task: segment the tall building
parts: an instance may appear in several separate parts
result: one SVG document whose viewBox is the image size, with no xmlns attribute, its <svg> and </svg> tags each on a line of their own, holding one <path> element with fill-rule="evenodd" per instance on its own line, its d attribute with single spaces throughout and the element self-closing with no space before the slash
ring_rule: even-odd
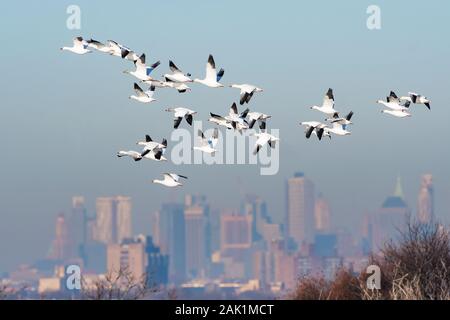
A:
<svg viewBox="0 0 450 320">
<path fill-rule="evenodd" d="M 70 255 L 76 257 L 80 256 L 80 250 L 81 246 L 86 240 L 86 228 L 87 218 L 84 197 L 80 196 L 73 196 L 72 199 L 72 208 L 71 213 L 68 220 L 68 237 L 70 245 Z"/>
<path fill-rule="evenodd" d="M 123 239 L 131 237 L 132 233 L 131 218 L 131 201 L 130 197 L 119 196 L 115 197 L 101 197 L 96 199 L 96 214 L 97 216 L 96 221 L 95 240 L 107 244 L 116 243 L 120 243 Z"/>
<path fill-rule="evenodd" d="M 67 226 L 66 221 L 63 213 L 57 215 L 55 229 L 55 236 L 49 258 L 56 260 L 65 260 L 68 256 L 68 247 Z"/>
<path fill-rule="evenodd" d="M 328 202 L 324 199 L 322 195 L 319 195 L 318 199 L 316 199 L 315 206 L 315 229 L 320 232 L 326 232 L 330 231 L 331 227 L 331 223 L 330 218 L 331 220 L 330 208 Z"/>
<path fill-rule="evenodd" d="M 140 238 L 133 239 L 129 238 L 124 240 L 119 244 L 115 243 L 107 245 L 107 272 L 114 276 L 122 269 L 130 272 L 136 282 L 137 281 L 143 278 L 146 273 L 146 268 L 145 241 Z"/>
<path fill-rule="evenodd" d="M 432 174 L 426 174 L 422 176 L 421 185 L 418 196 L 417 211 L 417 216 L 418 220 L 422 223 L 428 223 L 434 220 L 434 193 L 432 179 Z"/>
<path fill-rule="evenodd" d="M 286 239 L 292 239 L 299 249 L 302 245 L 312 243 L 313 239 L 315 223 L 314 211 L 315 207 L 315 203 L 314 184 L 309 179 L 305 177 L 303 173 L 296 173 L 293 178 L 288 179 L 287 184 L 287 210 L 285 220 Z"/>
<path fill-rule="evenodd" d="M 266 202 L 262 198 L 255 195 L 247 194 L 245 198 L 241 205 L 241 210 L 244 215 L 252 215 L 252 241 L 255 242 L 263 238 L 263 229 L 266 224 L 270 224 L 271 222 L 270 216 L 269 216 Z"/>
<path fill-rule="evenodd" d="M 382 248 L 386 242 L 391 240 L 395 241 L 399 235 L 399 231 L 404 230 L 410 217 L 410 211 L 404 199 L 400 178 L 398 178 L 394 193 L 393 195 L 386 198 L 381 207 L 373 216 L 372 231 L 372 249 L 376 252 Z"/>
<path fill-rule="evenodd" d="M 190 203 L 186 203 L 186 206 L 184 210 L 185 230 L 186 256 L 186 269 L 187 273 L 190 278 L 195 278 L 205 273 L 205 252 L 206 254 L 205 245 L 205 225 L 204 208 L 199 205 L 194 205 Z"/>
<path fill-rule="evenodd" d="M 150 287 L 157 287 L 161 285 L 166 285 L 168 282 L 169 256 L 161 253 L 160 248 L 155 245 L 151 237 L 147 236 L 146 239 L 146 246 L 145 250 L 147 257 L 147 263 L 146 270 Z"/>
<path fill-rule="evenodd" d="M 169 281 L 172 283 L 180 283 L 185 280 L 186 272 L 186 247 L 184 209 L 183 204 L 173 203 L 166 203 L 162 205 L 159 216 L 159 235 L 158 244 L 163 254 L 169 255 Z"/>
</svg>

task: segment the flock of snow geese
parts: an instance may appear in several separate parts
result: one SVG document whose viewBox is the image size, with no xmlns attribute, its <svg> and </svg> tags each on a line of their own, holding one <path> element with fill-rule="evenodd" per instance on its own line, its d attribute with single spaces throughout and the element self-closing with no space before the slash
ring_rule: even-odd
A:
<svg viewBox="0 0 450 320">
<path fill-rule="evenodd" d="M 225 86 L 220 82 L 224 74 L 224 69 L 217 70 L 213 56 L 209 55 L 206 67 L 206 73 L 203 79 L 192 79 L 191 73 L 184 73 L 174 62 L 169 60 L 169 68 L 172 73 L 167 73 L 162 76 L 163 80 L 158 80 L 152 77 L 151 73 L 160 65 L 160 61 L 147 66 L 145 54 L 137 55 L 133 50 L 113 40 L 109 40 L 105 43 L 92 39 L 86 40 L 81 37 L 74 37 L 72 47 L 64 47 L 60 49 L 81 55 L 93 52 L 93 50 L 134 62 L 135 70 L 128 70 L 123 72 L 134 76 L 141 83 L 148 85 L 148 89 L 144 90 L 135 82 L 133 88 L 136 94 L 129 96 L 130 99 L 143 103 L 150 103 L 156 101 L 154 94 L 156 88 L 174 88 L 180 93 L 190 91 L 189 83 L 198 83 L 213 88 L 220 88 Z M 236 103 L 233 102 L 228 115 L 222 116 L 211 112 L 209 121 L 218 126 L 237 131 L 242 134 L 243 130 L 252 129 L 257 122 L 261 132 L 253 134 L 257 139 L 253 155 L 257 154 L 261 148 L 266 145 L 274 149 L 278 138 L 266 132 L 266 122 L 272 116 L 258 112 L 250 112 L 249 107 L 239 113 Z M 345 117 L 341 117 L 335 107 L 335 100 L 331 87 L 326 93 L 321 106 L 313 105 L 310 109 L 319 111 L 327 116 L 325 123 L 318 121 L 299 122 L 304 127 L 308 140 L 313 133 L 320 141 L 324 136 L 331 139 L 331 135 L 343 136 L 352 134 L 348 129 L 352 122 L 353 111 L 349 112 Z M 410 91 L 407 96 L 398 97 L 392 90 L 386 100 L 377 100 L 376 102 L 385 106 L 382 112 L 399 118 L 412 116 L 409 110 L 410 104 L 423 104 L 430 110 L 430 100 L 424 96 Z M 143 147 L 143 151 L 121 151 L 117 152 L 118 157 L 130 157 L 136 161 L 140 161 L 144 158 L 156 161 L 168 161 L 164 156 L 168 141 L 164 138 L 161 143 L 153 141 L 149 135 L 145 135 L 145 141 L 139 141 L 135 144 Z M 198 129 L 198 135 L 201 142 L 199 146 L 193 149 L 213 155 L 217 151 L 216 147 L 218 140 L 218 131 L 216 127 L 211 137 L 207 138 L 202 131 Z M 175 107 L 164 110 L 174 114 L 174 129 L 178 128 L 184 118 L 188 124 L 192 126 L 193 118 L 198 112 L 184 107 Z M 233 84 L 228 87 L 240 89 L 240 105 L 248 104 L 255 93 L 262 92 L 261 88 L 248 84 Z M 181 186 L 180 178 L 187 179 L 187 177 L 179 174 L 171 173 L 163 173 L 163 180 L 155 179 L 151 182 L 169 187 Z"/>
</svg>

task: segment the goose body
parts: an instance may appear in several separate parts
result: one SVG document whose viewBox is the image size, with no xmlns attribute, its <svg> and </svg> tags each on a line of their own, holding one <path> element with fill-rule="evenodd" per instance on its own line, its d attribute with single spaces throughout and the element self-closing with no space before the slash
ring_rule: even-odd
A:
<svg viewBox="0 0 450 320">
<path fill-rule="evenodd" d="M 179 182 L 180 178 L 188 179 L 187 178 L 186 176 L 185 176 L 172 173 L 164 173 L 163 176 L 164 179 L 163 180 L 159 180 L 155 179 L 151 181 L 154 183 L 163 185 L 167 187 L 173 187 L 182 186 L 182 183 Z"/>
<path fill-rule="evenodd" d="M 334 98 L 333 91 L 330 87 L 324 97 L 323 102 L 321 106 L 317 106 L 315 105 L 309 108 L 311 109 L 319 111 L 327 115 L 328 116 L 332 116 L 334 117 L 338 115 L 338 113 L 334 108 Z"/>
<path fill-rule="evenodd" d="M 158 61 L 153 64 L 149 67 L 148 67 L 145 62 L 146 58 L 144 53 L 138 59 L 134 61 L 134 62 L 136 69 L 132 71 L 127 70 L 123 72 L 131 75 L 135 77 L 141 81 L 152 81 L 154 80 L 150 75 L 152 71 L 160 65 L 160 61 Z"/>
<path fill-rule="evenodd" d="M 224 69 L 220 69 L 220 70 L 221 71 L 217 72 L 215 63 L 214 59 L 212 55 L 209 55 L 207 64 L 206 65 L 206 74 L 204 79 L 195 79 L 192 81 L 214 88 L 223 87 L 223 85 L 219 82 L 222 77 L 224 73 Z"/>
<path fill-rule="evenodd" d="M 176 130 L 179 126 L 183 118 L 184 117 L 189 125 L 192 125 L 193 117 L 193 115 L 197 113 L 197 112 L 187 108 L 179 107 L 175 107 L 177 108 L 167 108 L 166 111 L 169 112 L 173 112 L 174 114 L 174 127 Z"/>
<path fill-rule="evenodd" d="M 254 125 L 257 121 L 259 122 L 259 126 L 261 130 L 264 130 L 266 127 L 266 120 L 270 118 L 271 118 L 271 116 L 263 113 L 257 112 L 248 112 L 249 125 L 248 124 L 249 129 L 252 129 Z"/>
<path fill-rule="evenodd" d="M 245 103 L 249 103 L 250 100 L 254 94 L 254 93 L 261 92 L 264 90 L 260 88 L 253 85 L 247 84 L 233 84 L 229 86 L 232 88 L 236 88 L 240 90 L 240 105 L 242 105 Z"/>
<path fill-rule="evenodd" d="M 170 80 L 170 81 L 182 83 L 188 82 L 192 82 L 194 81 L 190 78 L 190 74 L 184 74 L 170 59 L 169 63 L 169 67 L 172 72 L 172 74 L 165 74 L 163 77 Z"/>
<path fill-rule="evenodd" d="M 411 115 L 411 114 L 404 110 L 390 110 L 386 109 L 381 111 L 383 113 L 384 113 L 400 118 L 410 117 Z"/>
<path fill-rule="evenodd" d="M 214 153 L 218 150 L 214 149 L 217 144 L 218 140 L 218 130 L 219 129 L 215 128 L 213 134 L 210 139 L 207 139 L 201 130 L 198 130 L 198 134 L 200 138 L 201 142 L 200 146 L 198 147 L 194 147 L 194 150 L 198 150 L 206 153 L 214 155 Z"/>
<path fill-rule="evenodd" d="M 307 122 L 302 122 L 299 124 L 306 127 L 305 135 L 308 140 L 312 134 L 315 134 L 318 138 L 320 141 L 324 135 L 327 136 L 331 137 L 332 136 L 328 133 L 330 132 L 325 131 L 326 125 L 320 122 L 314 121 L 305 121 Z"/>
<path fill-rule="evenodd" d="M 408 92 L 409 96 L 405 97 L 402 97 L 399 99 L 409 101 L 415 104 L 423 104 L 430 110 L 431 110 L 431 106 L 430 105 L 431 101 L 429 99 L 422 95 L 412 92 Z"/>
<path fill-rule="evenodd" d="M 396 92 L 391 91 L 389 96 L 386 99 L 386 101 L 381 100 L 377 100 L 376 102 L 392 110 L 397 111 L 405 111 L 408 109 L 410 102 L 408 101 L 403 105 L 400 100 L 395 93 Z"/>
<path fill-rule="evenodd" d="M 255 149 L 254 148 L 253 154 L 256 155 L 262 147 L 266 144 L 268 144 L 271 148 L 275 148 L 275 145 L 276 141 L 279 141 L 279 138 L 264 132 L 260 133 L 256 133 L 253 135 L 257 137 L 257 139 Z"/>
<path fill-rule="evenodd" d="M 129 98 L 137 101 L 143 103 L 149 103 L 157 100 L 153 98 L 153 97 L 155 90 L 155 86 L 152 85 L 147 91 L 145 91 L 136 83 L 134 83 L 134 89 L 136 93 L 135 95 L 131 95 Z"/>
<path fill-rule="evenodd" d="M 61 50 L 64 51 L 69 51 L 73 53 L 81 55 L 92 52 L 91 50 L 87 49 L 88 45 L 88 44 L 83 38 L 79 36 L 80 37 L 75 37 L 73 40 L 73 46 L 71 47 L 62 47 Z"/>
<path fill-rule="evenodd" d="M 117 153 L 117 157 L 123 157 L 127 156 L 132 158 L 136 161 L 140 161 L 142 158 L 141 154 L 139 152 L 130 150 L 131 151 L 120 151 Z"/>
</svg>

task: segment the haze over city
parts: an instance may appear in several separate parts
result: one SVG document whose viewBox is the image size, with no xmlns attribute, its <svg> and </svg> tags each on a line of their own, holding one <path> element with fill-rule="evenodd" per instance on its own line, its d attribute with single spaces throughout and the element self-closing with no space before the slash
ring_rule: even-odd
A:
<svg viewBox="0 0 450 320">
<path fill-rule="evenodd" d="M 382 26 L 380 30 L 368 30 L 366 25 L 368 1 L 337 3 L 326 1 L 303 4 L 292 1 L 266 4 L 258 11 L 253 10 L 253 2 L 200 2 L 195 6 L 184 1 L 138 2 L 139 10 L 124 3 L 77 1 L 82 14 L 80 31 L 66 29 L 68 1 L 31 3 L 18 1 L 1 4 L 2 41 L 8 50 L 2 50 L 0 64 L 5 76 L 0 79 L 2 90 L 0 134 L 3 148 L 0 187 L 1 218 L 0 229 L 0 272 L 11 272 L 24 263 L 30 264 L 46 256 L 55 237 L 55 219 L 60 212 L 71 214 L 72 196 L 85 196 L 88 215 L 96 216 L 96 197 L 121 195 L 131 197 L 133 235 L 152 233 L 152 215 L 166 202 L 183 203 L 186 194 L 205 195 L 213 210 L 238 210 L 245 195 L 255 194 L 267 203 L 269 213 L 275 223 L 285 223 L 287 180 L 302 171 L 314 184 L 316 196 L 321 193 L 330 205 L 332 226 L 349 230 L 360 228 L 365 215 L 379 210 L 386 198 L 394 193 L 397 177 L 401 177 L 404 199 L 414 216 L 417 212 L 417 200 L 423 174 L 433 175 L 435 217 L 444 223 L 450 221 L 450 152 L 445 140 L 450 112 L 447 103 L 450 46 L 446 42 L 450 4 L 442 2 L 378 1 L 381 12 Z M 258 165 L 181 165 L 117 160 L 116 153 L 149 134 L 157 141 L 167 138 L 171 147 L 172 115 L 161 111 L 170 106 L 195 107 L 206 129 L 208 112 L 225 113 L 238 98 L 237 92 L 228 88 L 213 90 L 199 86 L 183 95 L 173 91 L 156 90 L 157 102 L 148 106 L 129 102 L 133 80 L 121 72 L 127 68 L 119 59 L 95 54 L 80 57 L 61 53 L 59 48 L 81 34 L 87 38 L 118 39 L 139 52 L 146 52 L 149 64 L 161 59 L 161 66 L 155 72 L 159 75 L 168 69 L 168 59 L 173 59 L 186 71 L 201 76 L 208 54 L 213 54 L 217 64 L 226 68 L 223 83 L 253 83 L 265 89 L 253 98 L 248 108 L 271 114 L 270 128 L 280 129 L 280 170 L 275 176 L 261 176 Z M 354 112 L 352 135 L 323 141 L 307 140 L 299 123 L 319 117 L 309 106 L 320 103 L 328 87 L 333 88 L 337 108 Z M 375 101 L 385 96 L 391 90 L 404 94 L 412 90 L 423 92 L 433 100 L 431 112 L 422 106 L 412 106 L 413 117 L 406 119 L 395 119 L 382 114 Z M 166 171 L 183 173 L 189 178 L 180 189 L 170 190 L 153 185 L 150 181 Z"/>
</svg>

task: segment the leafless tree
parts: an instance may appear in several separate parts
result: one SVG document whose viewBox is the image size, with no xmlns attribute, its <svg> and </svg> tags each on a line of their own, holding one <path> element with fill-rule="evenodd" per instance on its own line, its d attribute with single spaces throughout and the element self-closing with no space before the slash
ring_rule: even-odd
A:
<svg viewBox="0 0 450 320">
<path fill-rule="evenodd" d="M 136 300 L 148 298 L 152 294 L 157 291 L 157 287 L 149 286 L 149 280 L 147 274 L 144 274 L 140 277 L 135 277 L 128 267 L 120 267 L 118 271 L 111 270 L 104 275 L 104 278 L 100 278 L 89 284 L 83 277 L 82 282 L 82 299 L 95 300 Z"/>
</svg>

